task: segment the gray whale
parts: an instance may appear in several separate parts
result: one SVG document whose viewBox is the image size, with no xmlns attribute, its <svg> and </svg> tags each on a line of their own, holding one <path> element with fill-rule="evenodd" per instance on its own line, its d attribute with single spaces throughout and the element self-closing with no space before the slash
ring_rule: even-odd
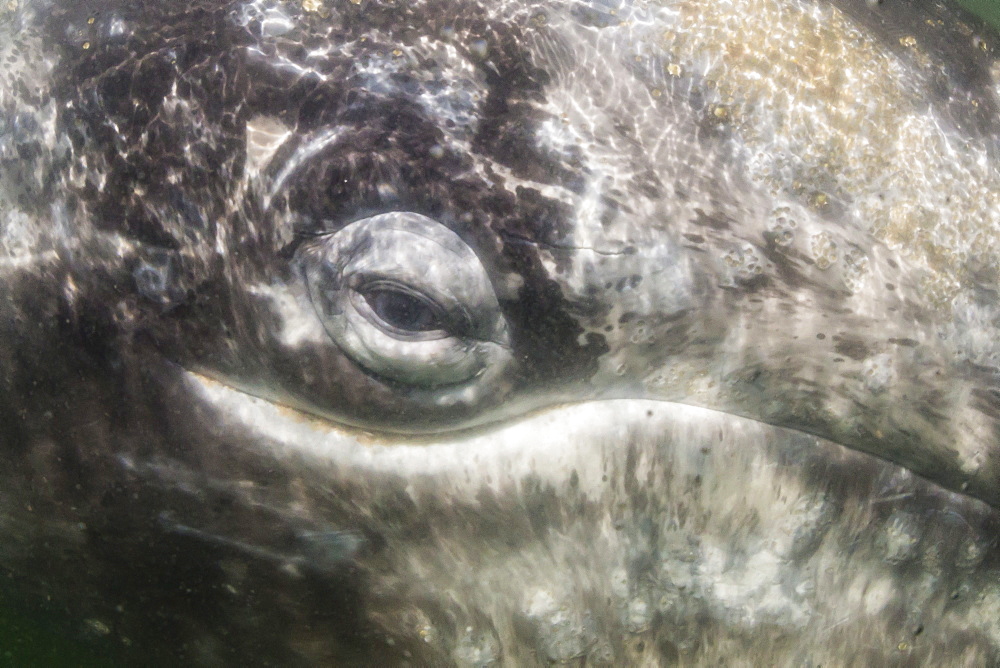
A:
<svg viewBox="0 0 1000 668">
<path fill-rule="evenodd" d="M 0 547 L 4 601 L 65 620 L 69 632 L 126 663 L 221 665 L 465 665 L 881 664 L 986 665 L 1000 662 L 998 514 L 1000 171 L 997 160 L 999 65 L 996 34 L 950 4 L 919 0 L 545 1 L 87 1 L 12 3 L 0 17 Z"/>
</svg>

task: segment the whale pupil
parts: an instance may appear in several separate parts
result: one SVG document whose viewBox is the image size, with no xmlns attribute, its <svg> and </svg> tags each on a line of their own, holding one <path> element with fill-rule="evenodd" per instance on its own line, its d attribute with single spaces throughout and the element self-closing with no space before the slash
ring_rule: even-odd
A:
<svg viewBox="0 0 1000 668">
<path fill-rule="evenodd" d="M 440 319 L 434 309 L 420 298 L 403 291 L 384 288 L 366 290 L 362 295 L 376 316 L 391 327 L 408 332 L 425 332 L 444 329 Z"/>
</svg>

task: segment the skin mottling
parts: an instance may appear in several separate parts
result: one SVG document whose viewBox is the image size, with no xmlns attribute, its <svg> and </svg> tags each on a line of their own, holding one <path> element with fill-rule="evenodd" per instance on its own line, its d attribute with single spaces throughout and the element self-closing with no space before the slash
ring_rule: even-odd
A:
<svg viewBox="0 0 1000 668">
<path fill-rule="evenodd" d="M 237 419 L 232 424 L 264 438 L 280 462 L 306 457 L 312 466 L 305 479 L 317 476 L 334 483 L 344 474 L 404 485 L 410 514 L 437 507 L 443 516 L 431 521 L 435 541 L 392 552 L 393 572 L 413 596 L 446 597 L 448 614 L 463 634 L 434 622 L 424 610 L 389 594 L 379 602 L 405 621 L 406 632 L 464 666 L 470 664 L 465 643 L 478 633 L 485 653 L 503 646 L 505 658 L 521 665 L 607 655 L 659 663 L 656 651 L 632 653 L 632 641 L 667 643 L 692 662 L 713 662 L 736 656 L 780 664 L 806 651 L 811 660 L 835 663 L 855 654 L 860 637 L 877 657 L 913 640 L 916 627 L 925 626 L 912 650 L 924 660 L 950 660 L 959 642 L 948 639 L 958 632 L 995 638 L 992 599 L 965 602 L 965 589 L 978 579 L 992 541 L 981 528 L 983 506 L 938 495 L 919 478 L 890 466 L 873 472 L 864 456 L 824 442 L 704 410 L 654 402 L 600 402 L 554 408 L 490 431 L 461 438 L 440 437 L 418 444 L 365 443 L 352 433 L 303 421 L 262 401 L 191 375 L 190 390 Z M 472 531 L 494 546 L 493 527 L 463 522 L 497 513 L 522 532 L 516 551 L 486 560 L 464 532 Z M 359 487 L 354 498 L 374 507 L 387 489 Z M 524 623 L 534 630 L 530 645 L 507 642 Z M 472 621 L 484 613 L 497 625 L 489 632 Z M 986 642 L 970 652 L 981 661 L 993 655 Z M 572 499 L 572 512 L 548 502 L 558 497 Z M 506 509 L 510 499 L 527 509 L 530 518 Z M 925 507 L 921 512 L 897 506 L 903 500 Z M 938 616 L 941 605 L 966 611 Z M 623 636 L 607 635 L 608 626 L 622 629 Z M 899 621 L 901 604 L 912 618 Z M 622 418 L 643 429 L 622 428 Z M 527 453 L 536 441 L 548 447 Z M 746 443 L 766 443 L 765 448 L 746 448 Z M 390 530 L 390 542 L 404 539 Z"/>
<path fill-rule="evenodd" d="M 938 0 L 357 0 L 24 1 L 0 20 L 0 599 L 67 613 L 67 635 L 122 650 L 131 664 L 156 656 L 180 665 L 729 665 L 999 664 L 1000 386 L 996 36 Z"/>
<path fill-rule="evenodd" d="M 730 0 L 716 3 L 688 2 L 665 3 L 664 11 L 676 19 L 659 40 L 671 71 L 691 72 L 705 81 L 715 99 L 729 108 L 728 121 L 744 142 L 751 167 L 750 176 L 776 193 L 786 193 L 808 203 L 818 187 L 825 191 L 818 194 L 842 199 L 859 224 L 927 272 L 921 283 L 933 304 L 947 312 L 973 288 L 976 266 L 996 267 L 1000 261 L 1000 174 L 991 158 L 990 144 L 969 143 L 955 136 L 952 119 L 943 118 L 938 109 L 920 104 L 910 94 L 914 87 L 947 75 L 944 69 L 924 52 L 921 41 L 910 35 L 899 39 L 907 52 L 887 50 L 835 6 L 809 3 L 778 3 L 767 0 Z M 979 101 L 975 96 L 952 101 L 957 106 L 976 107 Z"/>
</svg>

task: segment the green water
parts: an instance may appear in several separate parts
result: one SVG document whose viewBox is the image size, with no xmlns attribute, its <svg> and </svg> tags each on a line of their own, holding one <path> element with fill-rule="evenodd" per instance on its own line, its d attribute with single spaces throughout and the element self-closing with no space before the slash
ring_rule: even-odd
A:
<svg viewBox="0 0 1000 668">
<path fill-rule="evenodd" d="M 43 614 L 27 612 L 11 606 L 0 605 L 0 665 L 4 668 L 104 668 L 122 664 L 116 658 L 119 649 L 111 638 L 85 640 L 88 629 L 86 625 L 73 624 L 58 613 Z M 66 630 L 76 628 L 77 635 Z"/>
<path fill-rule="evenodd" d="M 972 11 L 991 23 L 995 27 L 1000 29 L 1000 0 L 960 0 L 960 4 Z"/>
</svg>

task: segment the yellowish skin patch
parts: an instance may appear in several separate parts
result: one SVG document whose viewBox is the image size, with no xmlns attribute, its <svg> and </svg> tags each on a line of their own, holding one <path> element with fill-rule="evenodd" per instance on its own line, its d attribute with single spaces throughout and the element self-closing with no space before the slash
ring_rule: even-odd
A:
<svg viewBox="0 0 1000 668">
<path fill-rule="evenodd" d="M 774 193 L 794 194 L 818 211 L 833 197 L 841 198 L 873 236 L 898 250 L 927 272 L 921 283 L 935 306 L 947 312 L 956 296 L 971 286 L 970 272 L 1000 267 L 1000 175 L 982 147 L 963 143 L 932 110 L 915 107 L 914 87 L 942 74 L 916 37 L 907 34 L 899 38 L 909 63 L 864 32 L 836 7 L 770 0 L 725 0 L 717 2 L 685 1 L 665 5 L 678 14 L 677 27 L 663 33 L 660 46 L 668 55 L 667 75 L 691 72 L 714 85 L 721 105 L 714 107 L 745 143 L 750 152 L 766 156 L 754 164 L 753 180 L 764 184 Z M 830 192 L 802 192 L 795 184 L 831 184 Z M 966 101 L 975 108 L 979 100 Z"/>
</svg>

